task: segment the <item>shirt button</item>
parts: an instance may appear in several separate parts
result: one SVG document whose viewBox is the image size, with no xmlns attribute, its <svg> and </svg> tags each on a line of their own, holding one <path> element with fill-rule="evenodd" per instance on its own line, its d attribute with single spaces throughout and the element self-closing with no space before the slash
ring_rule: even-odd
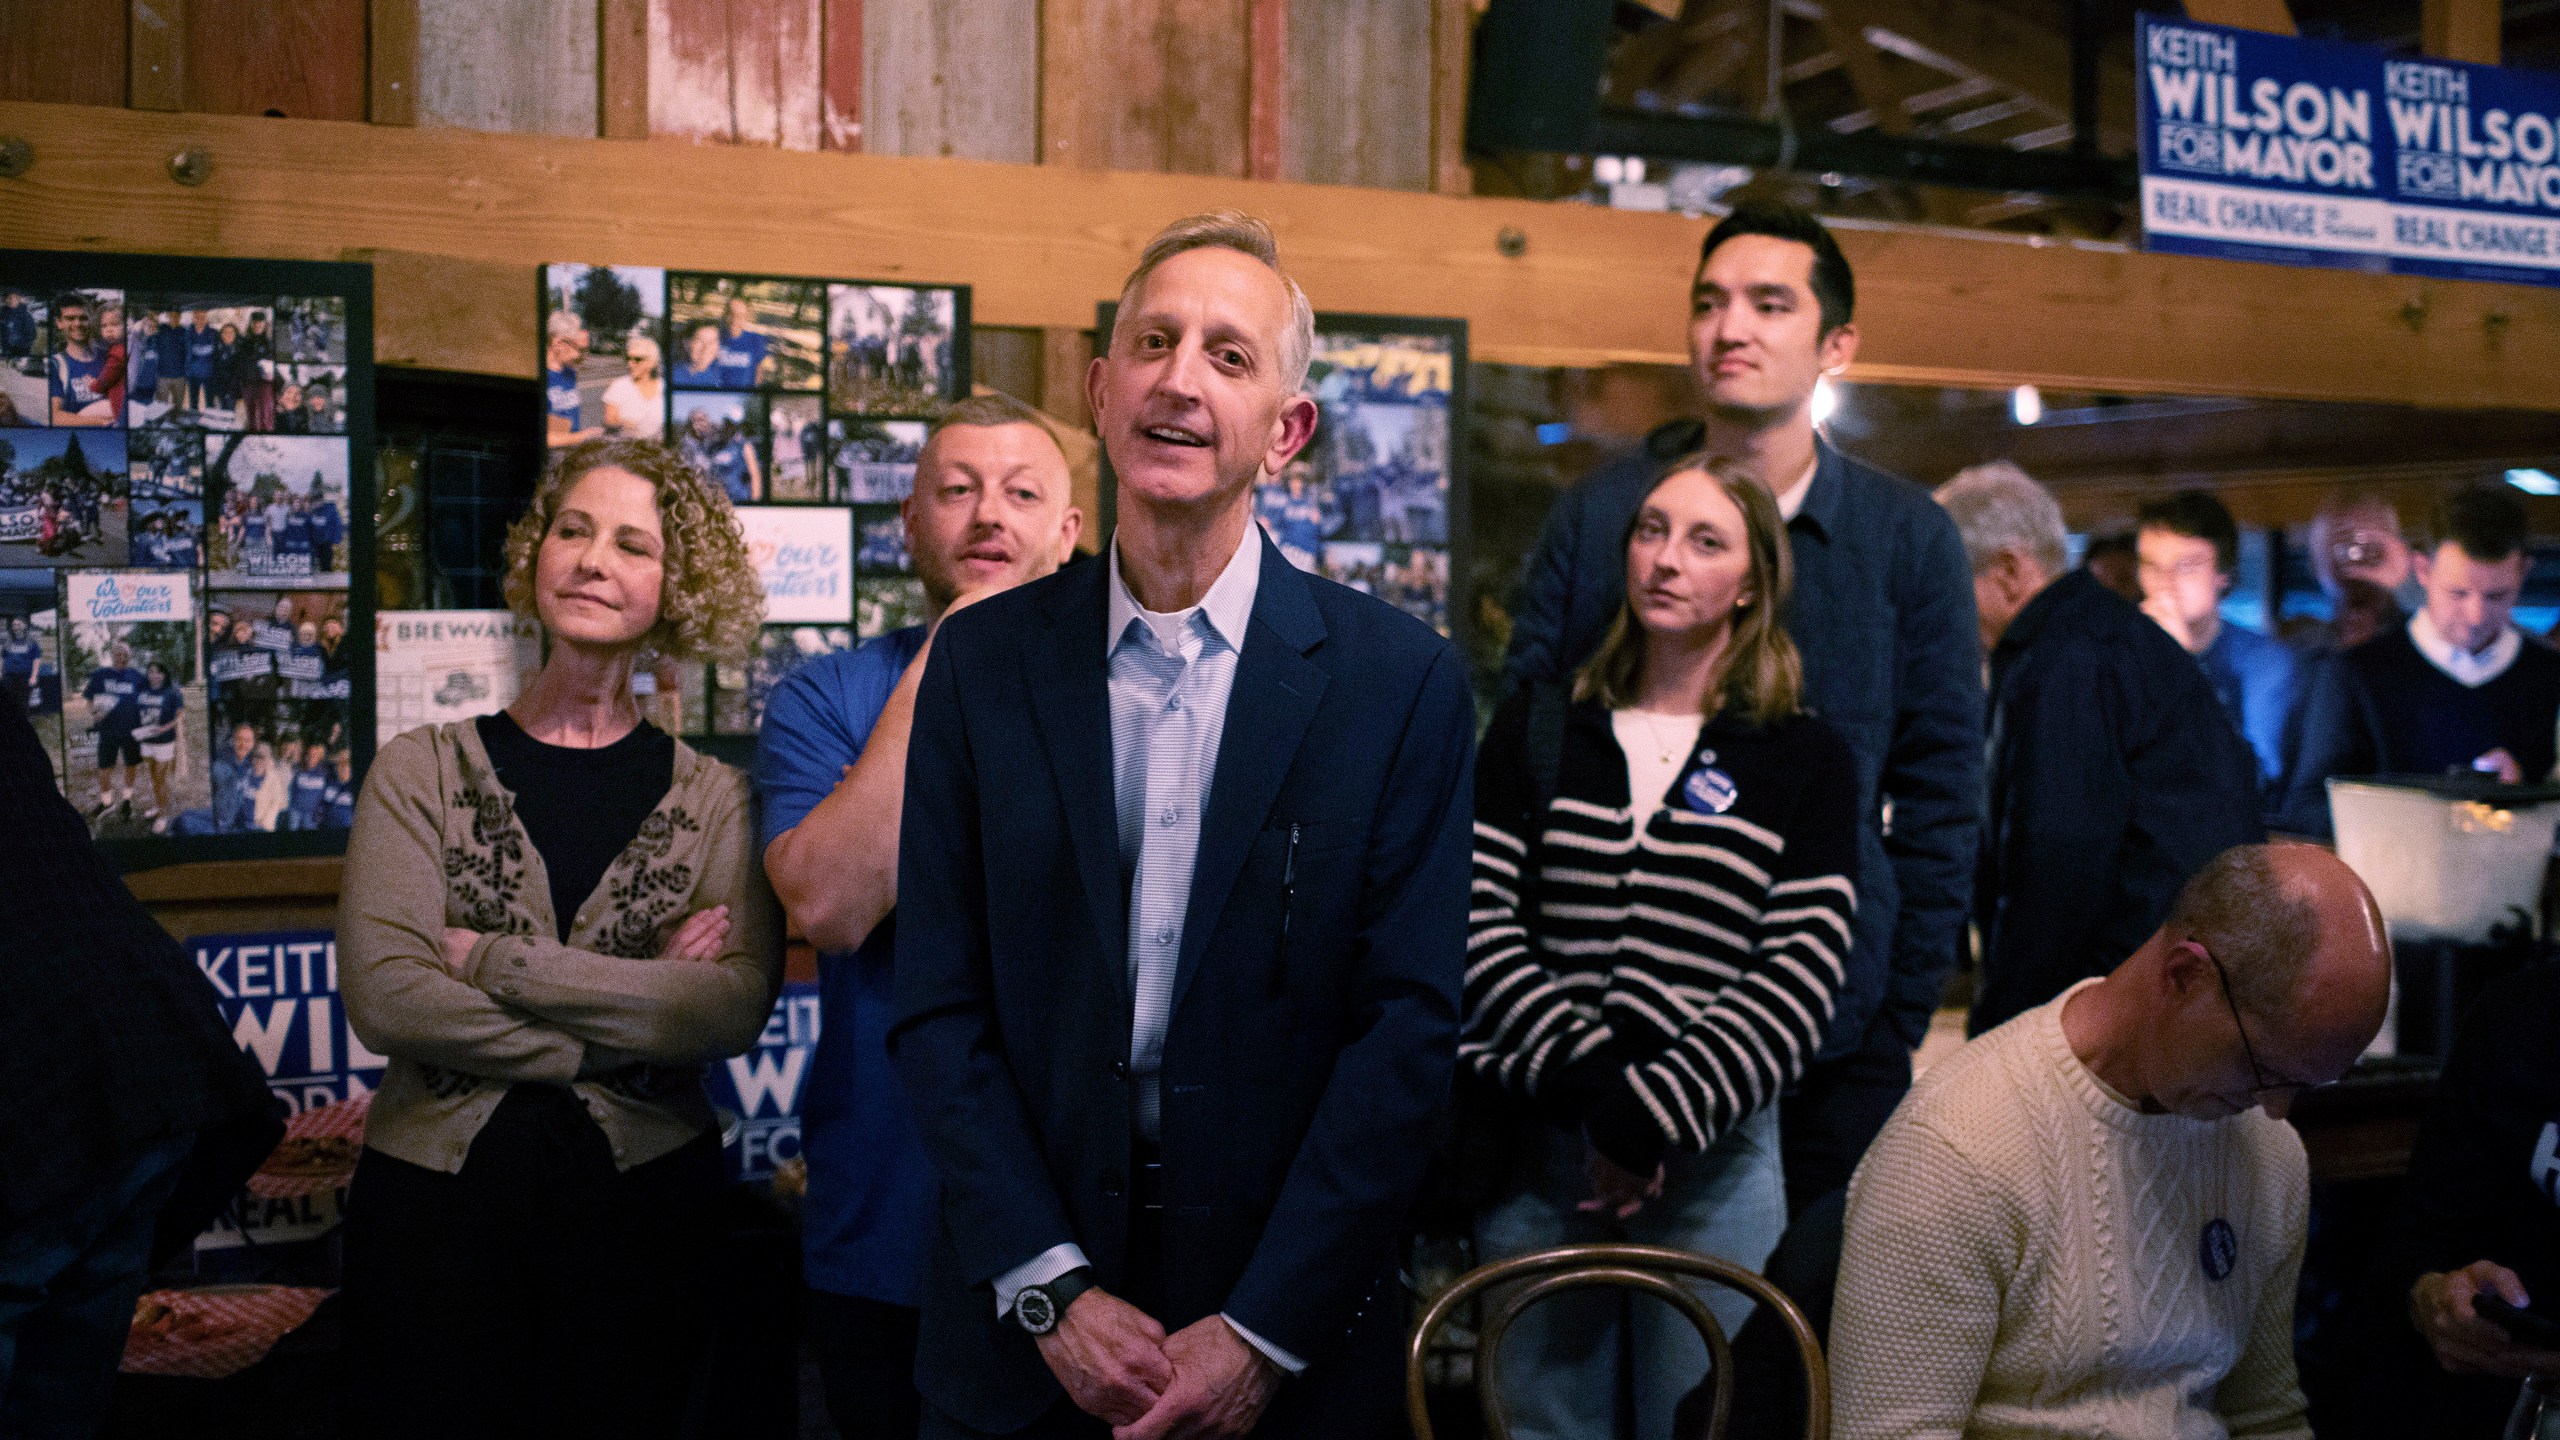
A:
<svg viewBox="0 0 2560 1440">
<path fill-rule="evenodd" d="M 1169 926 L 1159 930 L 1156 937 L 1157 941 L 1160 945 L 1170 945 L 1174 938 L 1174 930 Z"/>
<path fill-rule="evenodd" d="M 1175 824 L 1178 818 L 1178 813 L 1174 808 L 1169 807 L 1160 812 L 1160 824 L 1170 827 Z"/>
<path fill-rule="evenodd" d="M 1182 707 L 1181 699 L 1178 694 L 1169 698 L 1167 708 L 1172 711 L 1179 711 Z"/>
</svg>

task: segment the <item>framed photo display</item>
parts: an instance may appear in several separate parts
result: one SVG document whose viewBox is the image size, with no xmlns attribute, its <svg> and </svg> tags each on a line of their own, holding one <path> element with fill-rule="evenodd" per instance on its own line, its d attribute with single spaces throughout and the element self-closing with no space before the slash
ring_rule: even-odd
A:
<svg viewBox="0 0 2560 1440">
<path fill-rule="evenodd" d="M 341 849 L 374 742 L 372 273 L 366 265 L 0 250 L 0 697 L 25 706 L 62 785 L 103 849 L 126 870 L 182 861 L 332 853 Z"/>
<path fill-rule="evenodd" d="M 1468 493 L 1456 426 L 1466 406 L 1466 326 L 1464 320 L 1318 312 L 1305 390 L 1319 403 L 1320 417 L 1314 436 L 1283 474 L 1258 486 L 1255 509 L 1261 525 L 1292 564 L 1393 603 L 1466 647 L 1466 599 L 1454 593 L 1467 573 Z M 1102 479 L 1102 534 L 1108 534 L 1116 516 L 1116 484 L 1105 452 Z M 1117 305 L 1099 306 L 1097 335 L 1107 347 Z"/>
<path fill-rule="evenodd" d="M 645 682 L 684 734 L 752 736 L 773 685 L 805 661 L 918 621 L 923 591 L 908 566 L 900 515 L 931 420 L 970 391 L 969 287 L 558 262 L 543 268 L 540 281 L 546 440 L 554 448 L 612 436 L 664 436 L 724 488 L 738 509 L 767 589 L 768 623 L 752 657 L 709 667 L 662 666 Z"/>
</svg>

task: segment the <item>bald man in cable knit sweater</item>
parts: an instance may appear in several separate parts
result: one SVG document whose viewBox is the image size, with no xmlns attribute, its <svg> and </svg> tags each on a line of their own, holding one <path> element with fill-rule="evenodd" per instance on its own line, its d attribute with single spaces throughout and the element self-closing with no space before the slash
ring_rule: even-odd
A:
<svg viewBox="0 0 2560 1440">
<path fill-rule="evenodd" d="M 1841 1440 L 2309 1437 L 2291 1346 L 2294 1289 L 2303 1253 L 2308 1185 L 2304 1148 L 2282 1116 L 2300 1091 L 2342 1077 L 2378 1029 L 2387 999 L 2390 951 L 2379 914 L 2360 881 L 2328 852 L 2304 846 L 2244 846 L 2222 853 L 2187 883 L 2167 923 L 2118 968 L 2004 1024 L 1933 1067 L 1889 1122 L 1852 1181 L 1831 1338 Z"/>
</svg>

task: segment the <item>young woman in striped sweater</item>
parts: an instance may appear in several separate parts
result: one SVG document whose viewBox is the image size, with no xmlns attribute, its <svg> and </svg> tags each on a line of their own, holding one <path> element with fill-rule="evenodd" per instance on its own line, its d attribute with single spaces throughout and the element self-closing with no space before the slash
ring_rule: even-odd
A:
<svg viewBox="0 0 2560 1440">
<path fill-rule="evenodd" d="M 1784 521 L 1768 490 L 1694 456 L 1674 463 L 1642 504 L 1626 538 L 1626 605 L 1568 697 L 1530 689 L 1496 715 L 1481 747 L 1463 1063 L 1501 1093 L 1520 1121 L 1507 1177 L 1476 1227 L 1486 1261 L 1567 1243 L 1619 1239 L 1666 1245 L 1759 1267 L 1785 1226 L 1776 1102 L 1822 1041 L 1841 979 L 1855 897 L 1856 782 L 1846 742 L 1801 707 L 1801 659 L 1782 625 L 1792 566 Z M 1706 1348 L 1667 1305 L 1588 1290 L 1542 1302 L 1509 1331 L 1506 1395 L 1517 1437 L 1616 1435 L 1621 1357 L 1631 1351 L 1637 1440 L 1669 1437 L 1674 1404 L 1707 1368 Z M 1748 1314 L 1748 1304 L 1720 1290 L 1708 1298 L 1730 1332 Z"/>
</svg>

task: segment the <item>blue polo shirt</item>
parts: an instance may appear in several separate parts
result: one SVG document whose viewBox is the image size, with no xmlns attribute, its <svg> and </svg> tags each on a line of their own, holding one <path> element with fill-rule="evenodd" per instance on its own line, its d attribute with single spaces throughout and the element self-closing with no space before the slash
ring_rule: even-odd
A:
<svg viewBox="0 0 2560 1440">
<path fill-rule="evenodd" d="M 757 386 L 757 373 L 769 353 L 770 343 L 767 337 L 754 331 L 743 331 L 732 335 L 723 330 L 714 369 L 721 389 L 751 389 Z"/>
<path fill-rule="evenodd" d="M 546 404 L 548 416 L 567 420 L 573 432 L 582 427 L 583 412 L 577 371 L 573 366 L 546 370 Z"/>
<path fill-rule="evenodd" d="M 806 1281 L 818 1290 L 911 1307 L 920 1302 L 920 1274 L 935 1180 L 886 1048 L 892 1006 L 893 911 L 855 952 L 820 954 L 820 1035 L 802 1105 L 803 1151 L 808 1167 L 808 1194 L 802 1221 Z M 816 658 L 782 681 L 768 701 L 755 759 L 762 847 L 802 821 L 839 782 L 843 767 L 857 760 L 900 677 L 923 646 L 927 630 L 919 625 L 876 638 L 853 651 Z"/>
<path fill-rule="evenodd" d="M 2288 767 L 2284 744 L 2288 723 L 2301 696 L 2300 657 L 2285 643 L 2225 620 L 2214 641 L 2198 658 L 2220 703 L 2255 755 L 2261 784 L 2271 789 L 2283 780 Z"/>
</svg>

